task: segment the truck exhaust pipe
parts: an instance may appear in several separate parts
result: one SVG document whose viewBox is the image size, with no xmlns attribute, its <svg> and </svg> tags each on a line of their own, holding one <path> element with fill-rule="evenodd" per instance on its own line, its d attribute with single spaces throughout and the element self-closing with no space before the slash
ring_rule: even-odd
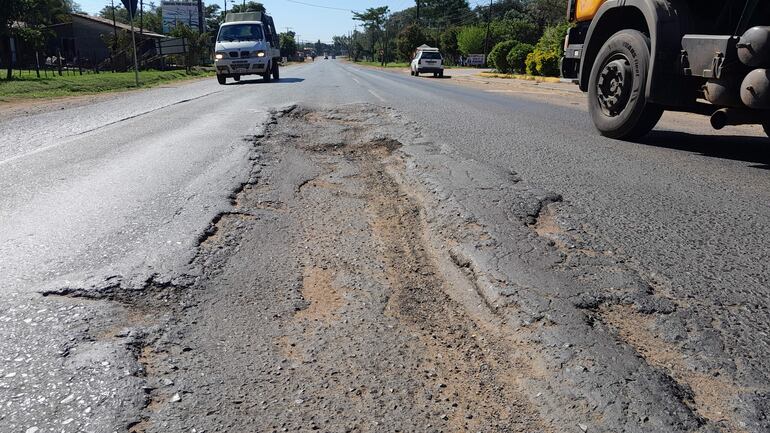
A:
<svg viewBox="0 0 770 433">
<path fill-rule="evenodd" d="M 720 130 L 727 126 L 749 125 L 756 124 L 762 124 L 765 119 L 766 119 L 767 113 L 750 110 L 731 108 L 723 108 L 713 113 L 710 119 L 711 124 L 714 129 Z"/>
</svg>

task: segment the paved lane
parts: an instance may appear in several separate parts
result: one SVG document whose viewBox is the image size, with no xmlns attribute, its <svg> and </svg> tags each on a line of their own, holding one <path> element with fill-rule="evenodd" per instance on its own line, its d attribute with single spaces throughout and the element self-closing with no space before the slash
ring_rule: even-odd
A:
<svg viewBox="0 0 770 433">
<path fill-rule="evenodd" d="M 450 84 L 448 80 L 418 79 L 403 74 L 338 65 L 412 119 L 429 126 L 429 131 L 456 151 L 495 166 L 514 170 L 525 180 L 562 195 L 588 230 L 606 240 L 614 249 L 627 255 L 655 284 L 661 295 L 671 297 L 693 316 L 688 318 L 690 341 L 687 345 L 703 362 L 730 366 L 748 389 L 756 389 L 759 405 L 770 410 L 770 378 L 764 361 L 770 356 L 770 225 L 770 142 L 759 127 L 732 128 L 718 133 L 710 130 L 707 118 L 668 112 L 657 129 L 639 143 L 621 142 L 599 137 L 582 107 L 565 104 L 546 104 L 533 97 L 484 92 Z"/>
</svg>

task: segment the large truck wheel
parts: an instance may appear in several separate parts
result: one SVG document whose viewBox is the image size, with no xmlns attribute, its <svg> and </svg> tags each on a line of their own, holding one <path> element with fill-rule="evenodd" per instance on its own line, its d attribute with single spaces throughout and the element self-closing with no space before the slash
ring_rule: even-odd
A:
<svg viewBox="0 0 770 433">
<path fill-rule="evenodd" d="M 646 85 L 650 67 L 650 41 L 647 36 L 637 30 L 623 30 L 610 37 L 600 50 L 594 63 L 589 80 L 589 112 L 596 127 L 603 136 L 619 139 L 631 139 L 641 137 L 647 133 L 656 125 L 663 113 L 663 107 L 647 102 L 645 95 Z"/>
<path fill-rule="evenodd" d="M 277 81 L 280 79 L 279 63 L 278 65 L 277 61 L 274 65 L 272 73 L 272 78 Z"/>
<path fill-rule="evenodd" d="M 218 74 L 216 75 L 218 83 L 221 85 L 225 85 L 226 83 L 226 77 L 227 76 Z"/>
<path fill-rule="evenodd" d="M 233 75 L 233 77 L 231 77 L 235 80 L 233 81 L 239 82 L 241 78 L 241 76 L 239 75 Z"/>
</svg>

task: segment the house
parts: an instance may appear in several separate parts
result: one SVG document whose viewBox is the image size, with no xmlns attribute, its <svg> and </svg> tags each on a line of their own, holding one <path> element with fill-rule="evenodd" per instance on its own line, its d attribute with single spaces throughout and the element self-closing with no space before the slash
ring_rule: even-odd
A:
<svg viewBox="0 0 770 433">
<path fill-rule="evenodd" d="M 113 24 L 113 20 L 82 14 L 72 13 L 69 21 L 50 26 L 50 30 L 54 32 L 54 37 L 49 39 L 46 50 L 48 55 L 56 55 L 60 52 L 62 57 L 70 62 L 74 59 L 89 59 L 89 63 L 99 64 L 110 58 L 110 51 L 103 35 L 112 35 L 116 31 L 131 31 L 130 25 L 118 22 Z M 166 36 L 156 33 L 145 31 L 141 33 L 135 28 L 136 43 L 138 48 L 137 52 L 141 55 L 146 52 L 154 51 L 156 45 L 147 41 L 164 39 Z"/>
</svg>

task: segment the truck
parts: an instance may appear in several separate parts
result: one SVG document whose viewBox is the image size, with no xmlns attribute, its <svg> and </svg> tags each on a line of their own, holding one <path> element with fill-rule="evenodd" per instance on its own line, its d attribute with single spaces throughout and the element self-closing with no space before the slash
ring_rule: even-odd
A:
<svg viewBox="0 0 770 433">
<path fill-rule="evenodd" d="M 280 76 L 279 65 L 281 59 L 279 40 L 272 17 L 260 12 L 243 12 L 241 13 L 228 13 L 216 36 L 214 59 L 217 79 L 220 84 L 225 85 L 228 77 L 238 82 L 243 75 L 262 75 L 263 81 L 268 82 L 272 79 L 279 80 Z"/>
<path fill-rule="evenodd" d="M 572 25 L 565 39 L 561 70 L 562 78 L 575 82 L 588 96 L 589 112 L 595 126 L 602 135 L 619 139 L 635 139 L 647 134 L 657 123 L 665 111 L 684 111 L 709 116 L 712 128 L 721 129 L 729 125 L 761 125 L 770 136 L 770 11 L 770 0 L 568 0 L 568 16 Z"/>
</svg>

